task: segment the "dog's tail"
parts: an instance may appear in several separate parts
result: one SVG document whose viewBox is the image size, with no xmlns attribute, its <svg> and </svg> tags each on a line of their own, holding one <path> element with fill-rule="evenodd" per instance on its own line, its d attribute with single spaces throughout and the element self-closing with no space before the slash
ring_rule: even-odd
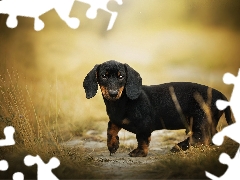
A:
<svg viewBox="0 0 240 180">
<path fill-rule="evenodd" d="M 229 106 L 227 106 L 223 111 L 225 114 L 225 118 L 228 124 L 229 125 L 233 123 L 233 121 L 231 115 L 231 110 Z M 227 101 L 229 100 L 223 95 L 223 96 L 222 100 Z"/>
</svg>

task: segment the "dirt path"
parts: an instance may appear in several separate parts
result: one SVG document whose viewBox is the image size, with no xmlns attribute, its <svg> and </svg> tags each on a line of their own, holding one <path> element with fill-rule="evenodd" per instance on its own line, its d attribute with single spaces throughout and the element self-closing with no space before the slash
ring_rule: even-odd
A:
<svg viewBox="0 0 240 180">
<path fill-rule="evenodd" d="M 159 160 L 159 155 L 168 153 L 172 146 L 181 141 L 185 138 L 185 134 L 184 130 L 171 131 L 165 130 L 156 131 L 152 133 L 152 140 L 150 145 L 150 149 L 149 153 L 147 157 L 129 157 L 127 154 L 137 146 L 137 142 L 134 134 L 127 132 L 129 131 L 121 130 L 119 133 L 120 142 L 120 146 L 118 150 L 114 155 L 110 156 L 109 152 L 106 145 L 106 132 L 100 133 L 100 134 L 92 130 L 87 132 L 85 138 L 76 137 L 69 141 L 63 144 L 69 147 L 75 146 L 80 146 L 85 148 L 88 154 L 90 159 L 94 162 L 95 166 L 99 167 L 99 172 L 105 177 L 113 177 L 119 179 L 128 178 L 150 178 L 142 176 L 146 174 L 145 172 L 149 164 L 153 164 Z"/>
</svg>

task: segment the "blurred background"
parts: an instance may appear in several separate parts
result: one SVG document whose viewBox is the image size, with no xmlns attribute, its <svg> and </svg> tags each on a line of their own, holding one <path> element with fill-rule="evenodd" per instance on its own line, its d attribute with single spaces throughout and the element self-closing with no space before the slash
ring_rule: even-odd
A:
<svg viewBox="0 0 240 180">
<path fill-rule="evenodd" d="M 106 31 L 110 18 L 110 13 L 99 10 L 95 20 L 88 19 L 85 15 L 90 6 L 76 1 L 69 16 L 79 18 L 81 23 L 78 29 L 74 30 L 68 27 L 59 17 L 54 9 L 39 17 L 46 23 L 44 29 L 39 32 L 34 30 L 34 22 L 33 18 L 18 17 L 18 26 L 14 29 L 6 28 L 6 21 L 8 15 L 0 15 L 0 73 L 3 79 L 9 79 L 9 74 L 13 79 L 12 83 L 23 89 L 23 96 L 31 99 L 30 104 L 33 103 L 37 115 L 59 123 L 63 127 L 63 131 L 77 135 L 82 135 L 88 129 L 104 130 L 108 119 L 100 92 L 93 98 L 87 101 L 82 84 L 87 73 L 97 64 L 113 59 L 128 64 L 140 73 L 144 84 L 157 84 L 174 81 L 189 81 L 204 84 L 220 90 L 229 98 L 233 87 L 222 83 L 222 77 L 225 72 L 230 72 L 237 75 L 240 64 L 240 0 L 200 0 L 123 0 L 121 7 L 114 1 L 109 1 L 108 8 L 119 13 L 112 30 Z M 5 80 L 1 86 L 8 86 L 9 81 Z M 5 103 L 2 97 L 1 104 Z M 19 77 L 14 79 L 17 73 Z"/>
</svg>

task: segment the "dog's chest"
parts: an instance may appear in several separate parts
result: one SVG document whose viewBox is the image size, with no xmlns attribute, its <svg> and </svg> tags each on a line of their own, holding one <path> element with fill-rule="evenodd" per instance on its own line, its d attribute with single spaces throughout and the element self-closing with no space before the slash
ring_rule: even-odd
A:
<svg viewBox="0 0 240 180">
<path fill-rule="evenodd" d="M 135 133 L 136 133 L 136 129 L 138 128 L 134 125 L 135 124 L 131 122 L 128 118 L 124 118 L 121 122 L 121 125 L 120 126 L 124 129 L 130 132 Z"/>
<path fill-rule="evenodd" d="M 128 116 L 129 112 L 127 111 L 126 106 L 121 107 L 111 106 L 107 106 L 107 113 L 109 117 L 110 121 L 111 121 L 115 124 L 122 128 L 131 132 L 134 133 L 136 132 L 136 129 L 134 121 L 131 117 Z"/>
<path fill-rule="evenodd" d="M 119 121 L 123 120 L 126 113 L 127 101 L 123 99 L 122 99 L 115 101 L 107 101 L 105 98 L 104 100 L 106 107 L 107 113 L 110 118 L 110 119 L 114 119 Z"/>
</svg>

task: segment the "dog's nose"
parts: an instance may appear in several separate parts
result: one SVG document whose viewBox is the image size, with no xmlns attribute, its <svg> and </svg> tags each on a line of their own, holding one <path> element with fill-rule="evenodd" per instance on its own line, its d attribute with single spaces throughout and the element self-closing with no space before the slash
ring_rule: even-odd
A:
<svg viewBox="0 0 240 180">
<path fill-rule="evenodd" d="M 116 97 L 118 95 L 118 91 L 116 90 L 109 90 L 109 95 L 112 97 Z"/>
</svg>

